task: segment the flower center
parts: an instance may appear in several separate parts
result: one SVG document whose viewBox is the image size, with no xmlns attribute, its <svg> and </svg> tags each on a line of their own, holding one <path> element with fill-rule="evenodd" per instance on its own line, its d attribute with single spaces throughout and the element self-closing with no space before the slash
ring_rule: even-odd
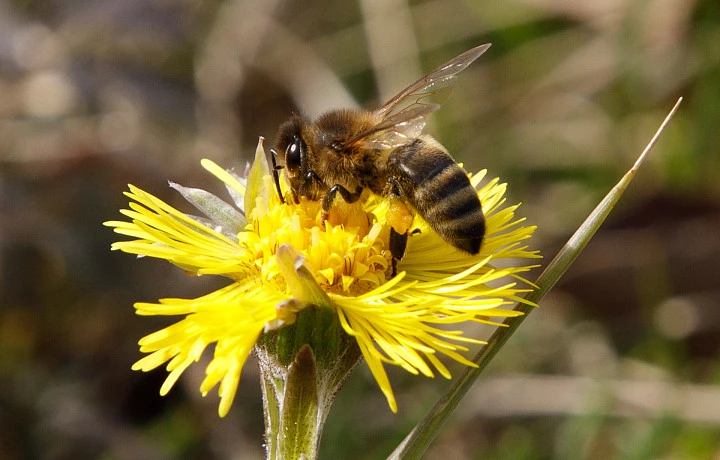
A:
<svg viewBox="0 0 720 460">
<path fill-rule="evenodd" d="M 327 292 L 343 295 L 356 296 L 369 291 L 385 283 L 390 273 L 390 254 L 388 250 L 389 227 L 379 220 L 384 214 L 374 198 L 363 204 L 359 201 L 350 205 L 339 199 L 331 210 L 327 220 L 321 225 L 321 207 L 319 202 L 304 200 L 299 204 L 283 204 L 271 196 L 269 206 L 266 198 L 259 197 L 251 213 L 252 223 L 248 225 L 248 232 L 241 232 L 239 236 L 240 242 L 246 245 L 254 255 L 254 261 L 263 282 L 279 283 L 281 279 L 280 271 L 275 258 L 276 249 L 285 243 L 291 245 L 306 258 L 307 265 L 312 271 L 318 284 Z"/>
</svg>

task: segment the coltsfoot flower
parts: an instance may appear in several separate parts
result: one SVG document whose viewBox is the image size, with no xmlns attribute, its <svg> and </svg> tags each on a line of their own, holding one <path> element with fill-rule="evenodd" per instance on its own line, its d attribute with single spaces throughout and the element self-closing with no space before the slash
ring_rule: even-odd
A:
<svg viewBox="0 0 720 460">
<path fill-rule="evenodd" d="M 541 257 L 525 245 L 536 227 L 522 225 L 525 219 L 514 217 L 519 205 L 505 205 L 505 185 L 494 179 L 482 184 L 485 171 L 470 176 L 486 215 L 487 233 L 479 254 L 470 256 L 444 242 L 419 216 L 415 216 L 406 254 L 399 264 L 397 276 L 391 278 L 391 256 L 388 248 L 389 228 L 385 220 L 388 203 L 379 196 L 349 205 L 339 199 L 322 227 L 319 202 L 283 203 L 277 195 L 260 139 L 253 166 L 243 178 L 204 159 L 201 165 L 225 184 L 234 202 L 234 207 L 206 191 L 170 184 L 206 216 L 189 216 L 131 184 L 129 209 L 120 211 L 130 220 L 106 222 L 118 233 L 134 239 L 113 244 L 112 249 L 167 260 L 193 275 L 221 275 L 231 280 L 227 287 L 195 299 L 162 299 L 157 303 L 137 303 L 137 314 L 185 316 L 177 322 L 140 340 L 140 351 L 150 354 L 138 361 L 132 369 L 148 371 L 166 363 L 169 374 L 160 391 L 164 396 L 188 366 L 199 360 L 207 346 L 216 344 L 200 389 L 204 396 L 219 383 L 219 415 L 228 414 L 245 362 L 255 346 L 266 337 L 291 327 L 309 308 L 329 311 L 339 324 L 337 331 L 356 343 L 393 412 L 398 409 L 384 365 L 397 365 L 413 374 L 451 376 L 439 356 L 443 355 L 468 366 L 475 365 L 464 356 L 470 345 L 484 342 L 464 335 L 458 325 L 467 321 L 498 324 L 492 319 L 519 315 L 504 307 L 521 300 L 519 295 L 533 287 L 521 275 L 533 266 L 496 263 L 503 259 L 521 260 Z"/>
</svg>

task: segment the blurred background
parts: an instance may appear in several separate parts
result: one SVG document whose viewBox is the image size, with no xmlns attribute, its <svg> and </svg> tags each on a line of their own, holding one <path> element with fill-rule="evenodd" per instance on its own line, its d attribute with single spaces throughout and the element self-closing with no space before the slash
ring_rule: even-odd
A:
<svg viewBox="0 0 720 460">
<path fill-rule="evenodd" d="M 720 459 L 720 97 L 720 8 L 715 0 L 617 0 L 605 2 L 552 0 L 465 1 L 459 0 L 262 1 L 138 0 L 11 0 L 0 3 L 0 459 L 263 459 L 261 398 L 255 362 L 247 364 L 230 416 L 218 419 L 216 392 L 203 399 L 197 390 L 205 367 L 192 366 L 166 398 L 157 395 L 166 372 L 135 373 L 129 368 L 140 356 L 137 339 L 170 323 L 167 319 L 135 317 L 132 303 L 167 297 L 197 297 L 225 284 L 221 279 L 188 277 L 168 263 L 109 252 L 116 236 L 101 222 L 119 218 L 128 182 L 191 211 L 167 186 L 167 179 L 224 194 L 221 185 L 199 167 L 201 157 L 225 166 L 243 168 L 261 134 L 272 144 L 277 126 L 295 110 L 314 115 L 335 107 L 377 105 L 431 69 L 475 45 L 491 42 L 492 48 L 462 74 L 451 97 L 427 127 L 469 171 L 483 169 L 509 183 L 510 202 L 524 202 L 520 213 L 539 228 L 531 244 L 549 261 L 594 206 L 631 165 L 679 95 L 686 99 L 616 210 L 572 268 L 497 357 L 427 454 L 427 459 Z M 390 370 L 401 411 L 393 415 L 366 368 L 361 364 L 340 393 L 325 430 L 320 458 L 385 458 L 450 383 Z"/>
</svg>

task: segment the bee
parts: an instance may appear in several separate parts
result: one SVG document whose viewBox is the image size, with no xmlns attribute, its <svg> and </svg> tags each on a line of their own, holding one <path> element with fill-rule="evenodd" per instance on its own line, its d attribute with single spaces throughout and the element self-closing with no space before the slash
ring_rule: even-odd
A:
<svg viewBox="0 0 720 460">
<path fill-rule="evenodd" d="M 367 190 L 390 201 L 387 220 L 391 228 L 389 247 L 392 257 L 392 276 L 396 275 L 398 262 L 403 258 L 414 213 L 418 213 L 441 238 L 452 246 L 471 254 L 479 253 L 485 232 L 485 221 L 480 201 L 466 173 L 453 159 L 442 145 L 429 135 L 421 134 L 428 115 L 439 108 L 438 104 L 429 102 L 430 97 L 452 84 L 457 75 L 487 50 L 491 44 L 485 44 L 469 50 L 442 65 L 410 85 L 376 110 L 354 109 L 331 110 L 313 121 L 295 114 L 280 126 L 277 138 L 276 150 L 272 150 L 273 172 L 278 193 L 283 200 L 278 171 L 283 168 L 295 204 L 302 198 L 321 202 L 321 222 L 326 220 L 338 194 L 349 204 L 368 197 Z M 278 152 L 284 152 L 284 166 L 277 163 Z"/>
</svg>

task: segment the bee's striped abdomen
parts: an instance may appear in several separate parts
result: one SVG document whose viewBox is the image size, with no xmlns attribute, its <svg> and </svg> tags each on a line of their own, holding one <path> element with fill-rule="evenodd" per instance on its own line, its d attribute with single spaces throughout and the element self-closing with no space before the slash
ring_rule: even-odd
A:
<svg viewBox="0 0 720 460">
<path fill-rule="evenodd" d="M 485 233 L 485 222 L 480 201 L 465 172 L 450 156 L 440 144 L 428 136 L 422 136 L 414 141 L 393 151 L 388 160 L 388 173 L 397 183 L 403 196 L 444 240 L 456 247 L 472 254 L 478 253 Z"/>
</svg>

